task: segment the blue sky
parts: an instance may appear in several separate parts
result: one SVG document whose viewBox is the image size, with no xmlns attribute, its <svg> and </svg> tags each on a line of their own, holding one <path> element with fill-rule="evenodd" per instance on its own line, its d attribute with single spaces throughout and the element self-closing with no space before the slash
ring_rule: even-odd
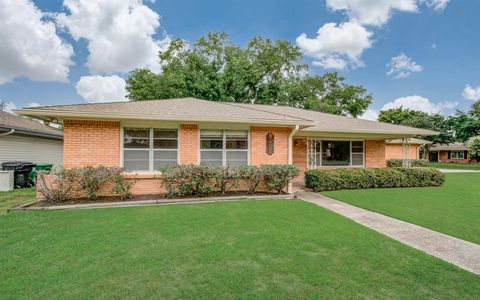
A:
<svg viewBox="0 0 480 300">
<path fill-rule="evenodd" d="M 320 74 L 329 71 L 338 71 L 352 83 L 364 85 L 373 96 L 374 102 L 366 117 L 374 118 L 379 109 L 402 106 L 432 112 L 452 113 L 457 109 L 466 110 L 475 101 L 480 100 L 480 40 L 478 32 L 480 25 L 480 1 L 464 0 L 357 0 L 237 1 L 180 1 L 168 0 L 146 1 L 136 0 L 114 1 L 99 0 L 96 7 L 86 0 L 44 1 L 12 1 L 0 0 L 0 38 L 8 44 L 0 53 L 0 100 L 7 101 L 11 107 L 122 100 L 124 96 L 123 85 L 128 72 L 137 67 L 157 68 L 155 53 L 164 47 L 170 38 L 182 38 L 192 42 L 211 31 L 223 31 L 228 33 L 232 41 L 243 45 L 254 36 L 289 40 L 302 48 L 311 73 Z"/>
</svg>

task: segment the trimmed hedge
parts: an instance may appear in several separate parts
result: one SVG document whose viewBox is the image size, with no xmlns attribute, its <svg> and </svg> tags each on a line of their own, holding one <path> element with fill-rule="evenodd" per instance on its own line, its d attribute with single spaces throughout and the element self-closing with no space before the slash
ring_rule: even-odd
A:
<svg viewBox="0 0 480 300">
<path fill-rule="evenodd" d="M 410 159 L 411 163 L 411 167 L 427 167 L 428 165 L 428 160 L 422 159 Z M 391 160 L 387 160 L 387 166 L 390 167 L 402 167 L 403 165 L 403 159 L 389 159 Z"/>
<path fill-rule="evenodd" d="M 444 174 L 433 168 L 377 168 L 365 169 L 359 168 L 357 169 L 342 169 L 324 170 L 320 169 L 310 170 L 305 173 L 305 180 L 306 186 L 316 192 L 325 191 L 347 189 L 382 188 L 401 187 L 417 187 L 438 186 L 442 185 L 445 179 Z"/>
</svg>

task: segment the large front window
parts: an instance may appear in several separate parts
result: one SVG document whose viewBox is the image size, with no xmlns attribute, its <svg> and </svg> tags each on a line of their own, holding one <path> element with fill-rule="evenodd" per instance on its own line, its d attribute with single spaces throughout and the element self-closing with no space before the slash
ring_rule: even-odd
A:
<svg viewBox="0 0 480 300">
<path fill-rule="evenodd" d="M 248 164 L 248 131 L 220 130 L 201 130 L 200 135 L 200 162 L 202 165 L 215 166 L 239 166 Z"/>
<path fill-rule="evenodd" d="M 316 143 L 315 160 L 316 166 L 330 166 L 334 167 L 341 166 L 364 166 L 364 145 L 363 141 L 333 141 L 323 140 Z"/>
<path fill-rule="evenodd" d="M 172 165 L 177 163 L 178 151 L 178 131 L 175 129 L 138 128 L 124 128 L 123 144 L 124 152 L 124 169 L 131 171 L 151 171 L 158 170 L 166 166 Z"/>
</svg>

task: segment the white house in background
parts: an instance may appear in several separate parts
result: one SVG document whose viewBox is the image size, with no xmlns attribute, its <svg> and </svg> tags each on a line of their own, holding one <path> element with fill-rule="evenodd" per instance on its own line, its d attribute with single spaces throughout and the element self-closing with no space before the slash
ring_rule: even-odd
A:
<svg viewBox="0 0 480 300">
<path fill-rule="evenodd" d="M 51 127 L 30 119 L 5 112 L 0 111 L 0 164 L 7 161 L 29 161 L 37 164 L 50 163 L 56 165 L 63 165 L 63 131 Z"/>
</svg>

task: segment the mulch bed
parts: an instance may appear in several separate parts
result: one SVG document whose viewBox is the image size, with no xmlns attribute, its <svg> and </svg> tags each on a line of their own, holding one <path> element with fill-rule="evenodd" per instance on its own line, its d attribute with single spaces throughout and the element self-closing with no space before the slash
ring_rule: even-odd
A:
<svg viewBox="0 0 480 300">
<path fill-rule="evenodd" d="M 157 200 L 162 200 L 166 202 L 185 199 L 192 197 L 199 198 L 223 197 L 242 196 L 272 196 L 279 195 L 276 193 L 258 192 L 254 194 L 249 194 L 245 192 L 228 192 L 224 194 L 219 192 L 217 193 L 213 193 L 203 196 L 198 195 L 185 197 L 166 197 L 162 195 L 157 194 L 141 195 L 136 195 L 131 199 L 127 200 L 123 200 L 116 196 L 100 196 L 97 201 L 91 201 L 86 198 L 77 198 L 69 201 L 58 203 L 53 204 L 46 201 L 41 201 L 35 202 L 25 207 L 39 207 L 60 206 L 65 205 L 84 204 L 107 203 L 127 201 Z"/>
</svg>

